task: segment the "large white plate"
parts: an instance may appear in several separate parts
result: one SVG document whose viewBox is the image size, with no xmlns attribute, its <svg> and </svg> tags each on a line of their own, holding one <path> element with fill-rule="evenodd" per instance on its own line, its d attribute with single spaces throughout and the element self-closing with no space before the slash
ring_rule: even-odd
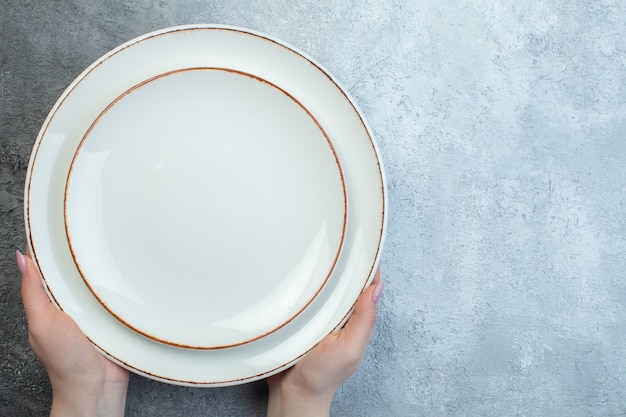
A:
<svg viewBox="0 0 626 417">
<path fill-rule="evenodd" d="M 240 28 L 210 25 L 194 25 L 166 29 L 137 38 L 111 51 L 85 70 L 67 89 L 56 103 L 43 125 L 34 147 L 27 175 L 25 194 L 25 224 L 30 247 L 51 299 L 72 317 L 94 345 L 110 358 L 138 374 L 161 381 L 184 385 L 223 386 L 258 380 L 285 369 L 303 356 L 324 337 L 346 321 L 358 296 L 371 280 L 378 264 L 386 227 L 386 199 L 384 175 L 375 142 L 359 110 L 349 96 L 323 68 L 301 52 L 271 37 Z M 342 248 L 331 275 L 318 293 L 303 310 L 279 329 L 253 341 L 232 347 L 209 350 L 184 349 L 157 342 L 131 330 L 107 311 L 85 284 L 74 262 L 66 236 L 64 217 L 64 195 L 71 164 L 81 141 L 97 119 L 120 95 L 138 85 L 167 73 L 185 71 L 196 68 L 218 68 L 248 74 L 270 83 L 288 94 L 308 112 L 328 138 L 341 165 L 349 209 Z"/>
</svg>

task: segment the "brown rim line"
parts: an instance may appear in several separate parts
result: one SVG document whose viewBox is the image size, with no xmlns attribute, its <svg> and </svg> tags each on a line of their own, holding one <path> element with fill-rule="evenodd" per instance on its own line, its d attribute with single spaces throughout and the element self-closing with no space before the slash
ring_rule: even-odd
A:
<svg viewBox="0 0 626 417">
<path fill-rule="evenodd" d="M 306 356 L 317 344 L 316 344 L 305 352 L 295 358 L 272 369 L 253 375 L 245 377 L 215 381 L 206 381 L 188 380 L 169 377 L 150 372 L 131 365 L 119 359 L 102 348 L 89 338 L 88 339 L 99 352 L 117 364 L 141 376 L 162 382 L 191 387 L 223 387 L 247 383 L 251 383 L 274 375 L 292 366 Z"/>
<path fill-rule="evenodd" d="M 218 67 L 191 67 L 166 72 L 152 77 L 137 84 L 123 92 L 104 109 L 96 118 L 87 130 L 77 147 L 71 162 L 66 181 L 64 196 L 64 227 L 68 245 L 74 263 L 83 281 L 96 300 L 104 307 L 106 311 L 127 327 L 143 336 L 160 343 L 180 348 L 199 350 L 215 350 L 239 346 L 253 342 L 269 335 L 281 329 L 290 323 L 304 311 L 319 295 L 328 282 L 335 268 L 344 245 L 347 225 L 347 215 L 348 207 L 346 186 L 344 173 L 336 151 L 327 133 L 320 123 L 306 107 L 290 93 L 275 84 L 256 75 L 233 69 Z M 69 231 L 68 220 L 68 207 L 67 200 L 69 185 L 74 168 L 76 160 L 85 142 L 92 131 L 104 115 L 121 100 L 136 90 L 156 80 L 175 74 L 193 71 L 204 71 L 206 70 L 229 72 L 248 77 L 275 88 L 299 106 L 315 124 L 324 137 L 328 146 L 333 154 L 341 182 L 343 197 L 343 217 L 340 241 L 334 258 L 325 278 L 312 296 L 290 317 L 284 322 L 257 336 L 234 343 L 209 346 L 183 344 L 158 337 L 133 325 L 118 314 L 101 298 L 89 282 L 77 258 Z"/>
<path fill-rule="evenodd" d="M 307 351 L 285 363 L 264 372 L 246 377 L 225 380 L 213 381 L 201 381 L 187 380 L 168 377 L 144 370 L 126 363 L 105 350 L 89 338 L 88 338 L 97 350 L 119 365 L 139 375 L 166 383 L 176 384 L 181 386 L 198 387 L 222 387 L 254 382 L 269 377 L 289 368 L 302 359 L 318 345 L 325 336 L 307 350 Z M 330 334 L 337 331 L 344 326 L 347 321 L 352 314 L 357 301 L 355 302 L 346 314 L 326 335 Z M 361 293 L 370 285 L 380 261 L 379 255 L 379 251 L 370 269 L 370 273 Z"/>
</svg>

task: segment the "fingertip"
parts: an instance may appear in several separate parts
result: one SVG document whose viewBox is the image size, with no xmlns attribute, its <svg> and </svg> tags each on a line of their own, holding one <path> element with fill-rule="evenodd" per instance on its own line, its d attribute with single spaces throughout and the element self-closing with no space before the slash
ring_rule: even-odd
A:
<svg viewBox="0 0 626 417">
<path fill-rule="evenodd" d="M 29 265 L 30 261 L 29 257 L 18 250 L 16 254 L 17 265 L 22 277 L 22 284 L 21 286 L 23 299 L 24 297 L 24 291 L 31 291 L 31 288 L 33 288 L 33 282 L 36 282 L 32 278 L 32 273 L 33 269 Z"/>
<path fill-rule="evenodd" d="M 382 281 L 378 280 L 379 281 L 372 282 L 362 293 L 357 301 L 355 305 L 355 312 L 359 314 L 371 311 L 374 315 L 376 310 L 376 305 L 382 295 L 384 284 Z"/>
<path fill-rule="evenodd" d="M 18 267 L 22 273 L 22 281 L 21 290 L 22 298 L 27 315 L 27 319 L 29 315 L 36 314 L 42 308 L 47 309 L 51 302 L 43 286 L 43 283 L 37 269 L 32 264 L 32 259 L 18 251 L 17 250 L 16 256 L 18 264 Z"/>
<path fill-rule="evenodd" d="M 377 307 L 376 302 L 376 298 L 380 298 L 382 291 L 382 285 L 379 283 L 370 285 L 361 295 L 357 302 L 353 313 L 346 326 L 349 327 L 353 325 L 362 328 L 373 327 L 375 319 Z"/>
<path fill-rule="evenodd" d="M 32 293 L 33 289 L 33 283 L 28 265 L 28 257 L 19 251 L 16 251 L 16 256 L 18 268 L 22 276 L 21 291 L 23 300 L 27 299 L 29 293 Z"/>
<path fill-rule="evenodd" d="M 16 257 L 19 271 L 22 275 L 22 282 L 27 282 L 30 284 L 36 283 L 39 284 L 40 276 L 37 269 L 34 265 L 32 260 L 29 255 L 25 254 L 20 251 L 16 251 Z"/>
<path fill-rule="evenodd" d="M 375 285 L 374 289 L 372 293 L 371 300 L 374 304 L 377 304 L 382 296 L 384 288 L 384 281 L 379 280 Z"/>
<path fill-rule="evenodd" d="M 364 291 L 355 306 L 353 313 L 342 330 L 342 338 L 346 351 L 353 352 L 357 357 L 361 358 L 370 340 L 374 325 L 376 316 L 377 305 L 373 301 L 373 297 L 376 291 L 377 285 L 373 284 Z"/>
<path fill-rule="evenodd" d="M 24 275 L 27 273 L 27 263 L 25 255 L 23 254 L 18 250 L 16 252 L 16 260 L 18 268 L 21 274 Z"/>
</svg>

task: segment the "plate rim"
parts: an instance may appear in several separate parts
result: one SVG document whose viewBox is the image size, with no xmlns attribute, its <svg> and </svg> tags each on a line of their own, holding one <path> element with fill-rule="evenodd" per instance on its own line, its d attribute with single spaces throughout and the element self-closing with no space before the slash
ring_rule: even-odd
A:
<svg viewBox="0 0 626 417">
<path fill-rule="evenodd" d="M 25 186 L 24 208 L 25 212 L 27 242 L 36 263 L 37 268 L 41 271 L 33 241 L 29 215 L 30 189 L 32 182 L 32 164 L 40 150 L 43 136 L 57 112 L 68 96 L 85 77 L 105 59 L 143 40 L 164 34 L 193 29 L 215 29 L 228 30 L 244 34 L 254 35 L 262 39 L 273 42 L 300 56 L 316 67 L 321 73 L 327 77 L 330 81 L 345 98 L 358 117 L 360 123 L 367 133 L 369 143 L 374 153 L 378 169 L 377 176 L 380 180 L 381 214 L 382 218 L 379 227 L 379 236 L 374 257 L 369 264 L 369 276 L 365 278 L 359 292 L 360 294 L 369 285 L 379 264 L 382 251 L 385 243 L 388 217 L 388 198 L 386 190 L 386 177 L 380 152 L 372 131 L 356 102 L 334 77 L 332 74 L 300 50 L 273 37 L 253 30 L 236 26 L 216 24 L 193 24 L 171 27 L 151 32 L 133 39 L 108 52 L 82 72 L 66 89 L 55 103 L 45 120 L 37 137 L 29 162 Z M 226 386 L 260 379 L 271 375 L 289 366 L 307 353 L 306 351 L 296 358 L 273 369 L 249 377 L 218 381 L 185 381 L 147 373 L 131 364 L 126 364 L 133 372 L 141 374 L 150 378 L 180 385 L 203 386 Z M 353 305 L 340 320 L 334 325 L 334 329 L 341 327 L 350 315 L 356 303 L 355 299 Z M 50 290 L 42 273 L 42 278 L 47 292 L 52 301 L 60 308 L 60 305 Z M 119 363 L 124 363 L 113 355 L 101 348 L 92 340 L 95 346 L 113 360 Z"/>
</svg>

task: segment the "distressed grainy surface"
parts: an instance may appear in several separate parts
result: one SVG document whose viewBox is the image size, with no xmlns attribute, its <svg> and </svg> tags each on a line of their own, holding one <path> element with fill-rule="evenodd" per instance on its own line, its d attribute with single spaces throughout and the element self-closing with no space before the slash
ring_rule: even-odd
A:
<svg viewBox="0 0 626 417">
<path fill-rule="evenodd" d="M 333 408 L 333 416 L 626 416 L 626 4 L 617 0 L 502 1 L 470 0 L 462 2 L 382 0 L 360 1 L 185 1 L 0 0 L 0 416 L 45 416 L 51 396 L 45 373 L 28 348 L 13 252 L 24 246 L 21 191 L 29 152 L 45 115 L 65 87 L 91 62 L 116 45 L 145 32 L 177 24 L 203 22 L 234 24 L 269 33 L 301 48 L 326 66 L 356 97 L 378 138 L 388 173 L 390 204 L 389 234 L 383 264 L 386 287 L 373 339 L 361 369 L 339 390 Z M 263 382 L 226 389 L 191 389 L 171 386 L 133 377 L 128 394 L 127 416 L 263 416 L 266 396 Z"/>
</svg>

